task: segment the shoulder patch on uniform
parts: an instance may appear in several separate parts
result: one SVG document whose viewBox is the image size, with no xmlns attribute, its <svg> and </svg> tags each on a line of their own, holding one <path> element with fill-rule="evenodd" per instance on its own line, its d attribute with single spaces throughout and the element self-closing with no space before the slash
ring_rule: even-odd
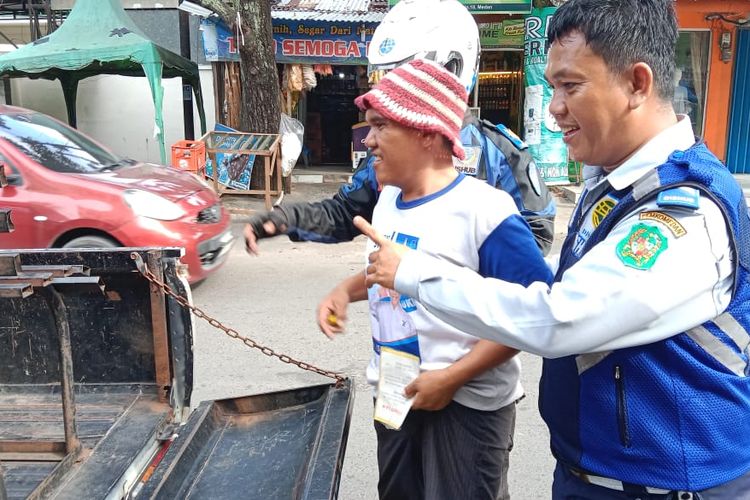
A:
<svg viewBox="0 0 750 500">
<path fill-rule="evenodd" d="M 678 188 L 668 189 L 658 194 L 657 201 L 657 205 L 661 207 L 679 207 L 693 209 L 698 209 L 700 194 L 698 189 L 690 187 L 676 187 Z"/>
<path fill-rule="evenodd" d="M 679 238 L 687 234 L 687 232 L 683 225 L 671 216 L 663 212 L 655 211 L 649 211 L 645 212 L 642 212 L 639 217 L 640 220 L 649 220 L 661 222 L 663 224 L 671 231 L 675 238 Z"/>
<path fill-rule="evenodd" d="M 454 156 L 452 158 L 454 166 L 458 172 L 476 177 L 478 175 L 479 165 L 482 153 L 481 147 L 477 146 L 469 146 L 465 145 L 463 146 L 465 153 L 465 159 L 461 160 Z"/>
<path fill-rule="evenodd" d="M 658 227 L 642 223 L 639 223 L 633 226 L 629 234 L 617 245 L 616 250 L 617 256 L 626 266 L 640 270 L 648 270 L 654 265 L 659 255 L 668 248 L 668 239 L 663 235 Z"/>
<path fill-rule="evenodd" d="M 619 200 L 610 194 L 598 202 L 594 207 L 591 212 L 592 216 L 592 223 L 594 228 L 597 228 L 599 225 L 609 213 L 617 204 Z"/>
<path fill-rule="evenodd" d="M 522 140 L 511 130 L 502 124 L 496 124 L 495 126 L 496 130 L 504 136 L 516 146 L 520 150 L 527 149 L 528 145 Z"/>
</svg>

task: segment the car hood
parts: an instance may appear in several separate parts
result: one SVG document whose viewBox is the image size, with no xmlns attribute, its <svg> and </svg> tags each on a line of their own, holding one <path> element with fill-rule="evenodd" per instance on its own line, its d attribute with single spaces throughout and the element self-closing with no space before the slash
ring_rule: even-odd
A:
<svg viewBox="0 0 750 500">
<path fill-rule="evenodd" d="M 138 189 L 156 194 L 174 202 L 181 200 L 192 194 L 206 188 L 195 176 L 171 167 L 144 163 L 138 164 L 121 166 L 109 171 L 89 174 L 80 174 L 88 178 L 118 186 L 124 189 Z"/>
</svg>

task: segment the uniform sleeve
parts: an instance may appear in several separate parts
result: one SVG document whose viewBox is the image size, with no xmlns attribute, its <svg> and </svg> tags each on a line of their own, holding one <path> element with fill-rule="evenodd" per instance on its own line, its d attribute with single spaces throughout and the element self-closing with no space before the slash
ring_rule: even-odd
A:
<svg viewBox="0 0 750 500">
<path fill-rule="evenodd" d="M 326 243 L 333 243 L 351 240 L 360 234 L 359 230 L 353 225 L 352 219 L 358 215 L 370 221 L 379 193 L 374 170 L 372 166 L 372 157 L 368 157 L 354 172 L 351 183 L 342 187 L 334 197 L 318 202 L 284 204 L 280 207 L 286 215 L 289 223 L 287 234 L 292 241 L 314 241 Z"/>
<path fill-rule="evenodd" d="M 643 209 L 620 222 L 607 237 L 564 273 L 560 282 L 549 285 L 539 281 L 526 287 L 497 279 L 487 278 L 416 251 L 407 253 L 397 269 L 395 289 L 416 298 L 433 314 L 457 328 L 473 335 L 550 358 L 643 345 L 664 339 L 703 323 L 723 312 L 730 300 L 734 271 L 727 227 L 718 206 L 702 197 L 699 211 Z M 658 212 L 664 216 L 642 217 L 647 212 Z"/>
<path fill-rule="evenodd" d="M 538 281 L 551 284 L 553 276 L 550 269 L 545 262 L 528 225 L 520 215 L 514 213 L 498 224 L 481 245 L 479 252 L 479 274 L 484 277 L 491 277 L 525 286 Z"/>
</svg>

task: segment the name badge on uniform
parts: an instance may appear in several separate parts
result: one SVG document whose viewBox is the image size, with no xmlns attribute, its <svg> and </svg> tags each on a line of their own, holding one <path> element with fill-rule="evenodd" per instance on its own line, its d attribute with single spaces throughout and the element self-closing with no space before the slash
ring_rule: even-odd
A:
<svg viewBox="0 0 750 500">
<path fill-rule="evenodd" d="M 464 145 L 463 148 L 465 152 L 465 159 L 461 160 L 454 156 L 453 157 L 453 162 L 454 166 L 458 172 L 477 177 L 479 162 L 481 158 L 482 151 L 480 146 L 468 146 Z"/>
</svg>

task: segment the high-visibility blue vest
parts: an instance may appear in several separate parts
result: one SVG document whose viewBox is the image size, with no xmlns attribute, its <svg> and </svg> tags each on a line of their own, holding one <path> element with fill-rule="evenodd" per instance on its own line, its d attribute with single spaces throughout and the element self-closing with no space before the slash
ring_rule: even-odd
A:
<svg viewBox="0 0 750 500">
<path fill-rule="evenodd" d="M 617 222 L 658 193 L 680 186 L 691 186 L 715 201 L 724 214 L 730 230 L 730 238 L 735 260 L 735 282 L 734 293 L 726 311 L 713 320 L 659 342 L 604 353 L 545 360 L 540 388 L 540 410 L 550 429 L 552 452 L 561 463 L 578 470 L 632 484 L 672 490 L 698 491 L 722 484 L 738 477 L 750 470 L 750 380 L 748 368 L 748 350 L 750 323 L 750 219 L 742 190 L 728 171 L 702 143 L 687 150 L 674 152 L 665 164 L 657 168 L 651 181 L 658 186 L 645 193 L 631 188 L 614 194 L 621 199 L 594 230 L 579 255 L 583 255 L 606 237 Z M 578 261 L 572 247 L 582 218 L 574 216 L 562 251 L 556 282 Z"/>
</svg>

